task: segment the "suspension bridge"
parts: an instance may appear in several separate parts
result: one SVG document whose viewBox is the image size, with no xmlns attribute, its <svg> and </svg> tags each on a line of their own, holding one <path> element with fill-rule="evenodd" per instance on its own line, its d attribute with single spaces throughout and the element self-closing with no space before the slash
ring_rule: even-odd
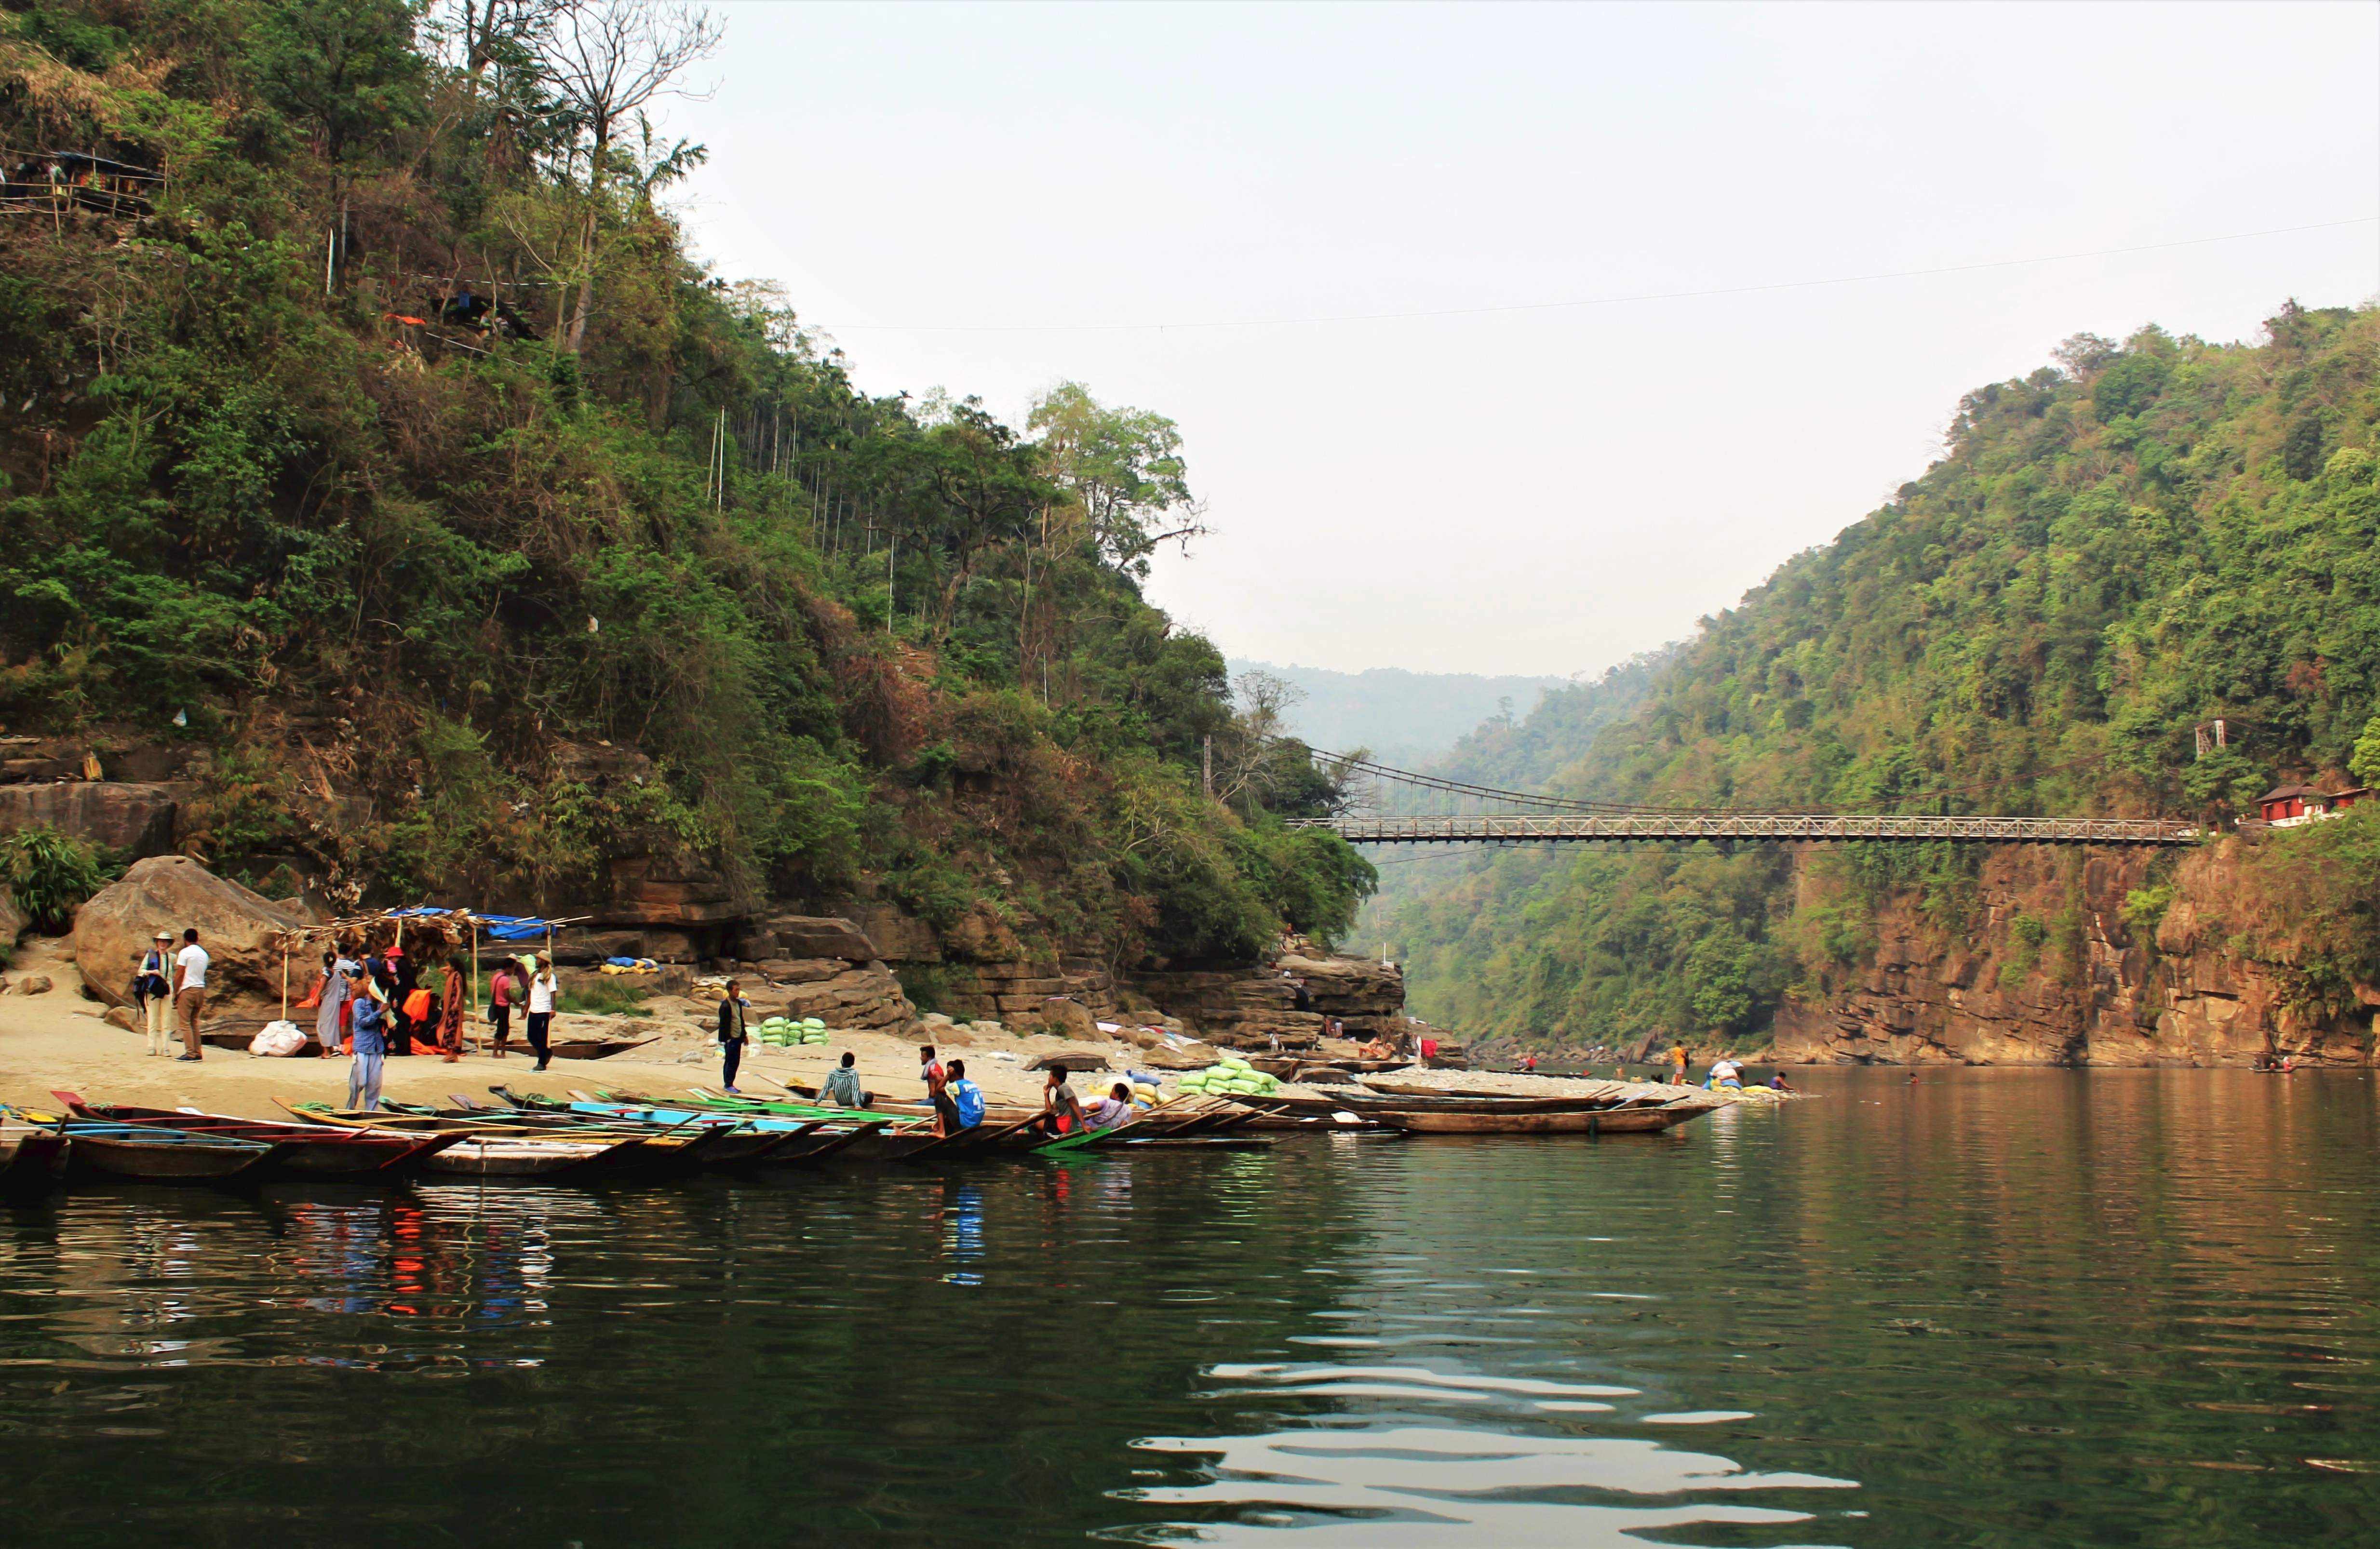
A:
<svg viewBox="0 0 2380 1549">
<path fill-rule="evenodd" d="M 2153 817 L 2035 817 L 1952 814 L 1862 813 L 1665 806 L 1579 800 L 1479 785 L 1316 750 L 1316 763 L 1357 793 L 1348 811 L 1335 817 L 1294 821 L 1291 827 L 1331 829 L 1353 843 L 1371 845 L 1713 842 L 1723 845 L 1859 842 L 1932 842 L 2169 847 L 2195 844 L 2204 835 L 2192 822 Z M 1936 790 L 1907 799 L 1938 801 L 1961 792 Z"/>
</svg>

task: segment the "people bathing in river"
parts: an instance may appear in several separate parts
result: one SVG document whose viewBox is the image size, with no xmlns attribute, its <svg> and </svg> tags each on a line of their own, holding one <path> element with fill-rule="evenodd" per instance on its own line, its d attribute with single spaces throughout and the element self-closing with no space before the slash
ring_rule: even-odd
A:
<svg viewBox="0 0 2380 1549">
<path fill-rule="evenodd" d="M 1773 1090 L 1783 1092 L 1791 1092 L 1796 1090 L 1787 1080 L 1782 1071 L 1780 1070 L 1773 1072 L 1767 1085 Z"/>
<path fill-rule="evenodd" d="M 972 1129 L 981 1124 L 984 1118 L 986 1104 L 982 1090 L 965 1076 L 964 1059 L 955 1059 L 950 1062 L 948 1076 L 948 1100 L 952 1107 L 955 1131 Z"/>
<path fill-rule="evenodd" d="M 1110 1095 L 1092 1106 L 1083 1116 L 1083 1121 L 1087 1128 L 1093 1131 L 1112 1129 L 1127 1121 L 1133 1115 L 1130 1086 L 1125 1083 L 1120 1082 L 1113 1084 Z"/>
<path fill-rule="evenodd" d="M 865 1108 L 872 1106 L 873 1096 L 861 1088 L 856 1068 L 856 1054 L 846 1051 L 842 1055 L 840 1066 L 830 1073 L 820 1089 L 820 1100 L 850 1108 Z"/>
<path fill-rule="evenodd" d="M 1725 1053 L 1711 1067 L 1706 1081 L 1706 1088 L 1742 1089 L 1741 1066 Z"/>
<path fill-rule="evenodd" d="M 741 995 L 737 980 L 729 979 L 725 985 L 718 1013 L 717 1040 L 722 1050 L 722 1079 L 725 1092 L 732 1095 L 739 1094 L 735 1080 L 748 1035 L 747 1018 L 750 1004 Z"/>
<path fill-rule="evenodd" d="M 384 1035 L 386 1012 L 383 992 L 361 964 L 351 964 L 348 974 L 350 1012 L 349 1021 L 353 1052 L 346 1106 L 350 1111 L 376 1111 L 380 1104 L 386 1046 Z"/>
</svg>

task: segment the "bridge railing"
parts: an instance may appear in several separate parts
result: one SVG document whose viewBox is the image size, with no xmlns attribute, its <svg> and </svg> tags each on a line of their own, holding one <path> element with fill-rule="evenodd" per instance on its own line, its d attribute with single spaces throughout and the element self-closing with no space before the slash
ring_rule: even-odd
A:
<svg viewBox="0 0 2380 1549">
<path fill-rule="evenodd" d="M 1652 814 L 1608 816 L 1498 815 L 1398 817 L 1351 817 L 1294 821 L 1290 827 L 1329 829 L 1354 843 L 1479 843 L 1672 841 L 1790 842 L 1953 842 L 2174 846 L 2196 843 L 2203 836 L 2197 826 L 2175 820 L 2149 818 L 2084 818 L 1824 814 Z"/>
</svg>

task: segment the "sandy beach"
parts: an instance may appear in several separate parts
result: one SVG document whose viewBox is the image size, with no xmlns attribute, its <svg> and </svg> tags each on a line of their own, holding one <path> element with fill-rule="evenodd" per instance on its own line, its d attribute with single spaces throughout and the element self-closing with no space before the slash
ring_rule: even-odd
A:
<svg viewBox="0 0 2380 1549">
<path fill-rule="evenodd" d="M 82 995 L 82 981 L 63 939 L 28 938 L 8 970 L 11 980 L 47 974 L 54 986 L 44 995 L 0 995 L 0 1101 L 55 1110 L 54 1089 L 74 1091 L 89 1100 L 152 1107 L 194 1106 L 213 1112 L 285 1119 L 275 1099 L 345 1102 L 349 1060 L 311 1058 L 275 1059 L 210 1047 L 197 1065 L 148 1055 L 146 1036 L 105 1023 L 105 1006 Z M 433 1054 L 387 1059 L 382 1095 L 400 1101 L 443 1104 L 455 1094 L 484 1101 L 492 1083 L 554 1097 L 602 1086 L 664 1097 L 720 1084 L 720 1057 L 699 1006 L 673 998 L 654 1001 L 637 1015 L 557 1015 L 554 1036 L 658 1036 L 647 1047 L 601 1060 L 555 1059 L 541 1076 L 518 1047 L 504 1059 L 477 1051 L 448 1065 Z M 771 1079 L 815 1083 L 848 1051 L 856 1053 L 864 1088 L 892 1098 L 922 1097 L 914 1041 L 887 1034 L 837 1031 L 827 1044 L 791 1050 L 748 1045 L 743 1070 Z M 1117 1071 L 1134 1066 L 1136 1050 L 1125 1044 L 1007 1035 L 961 1034 L 941 1044 L 941 1057 L 960 1056 L 990 1099 L 1038 1103 L 1044 1076 L 1025 1067 L 1045 1053 L 1061 1050 L 1103 1054 Z M 740 1082 L 747 1094 L 773 1094 L 767 1080 Z M 1097 1075 L 1076 1075 L 1077 1091 L 1092 1091 Z"/>
</svg>

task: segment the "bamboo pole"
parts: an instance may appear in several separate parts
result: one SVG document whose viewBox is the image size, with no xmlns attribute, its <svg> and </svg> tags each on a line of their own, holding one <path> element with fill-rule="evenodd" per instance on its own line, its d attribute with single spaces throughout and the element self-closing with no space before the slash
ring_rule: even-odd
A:
<svg viewBox="0 0 2380 1549">
<path fill-rule="evenodd" d="M 288 1005 L 289 950 L 285 942 L 284 946 L 281 981 L 281 1020 L 287 1021 Z"/>
</svg>

